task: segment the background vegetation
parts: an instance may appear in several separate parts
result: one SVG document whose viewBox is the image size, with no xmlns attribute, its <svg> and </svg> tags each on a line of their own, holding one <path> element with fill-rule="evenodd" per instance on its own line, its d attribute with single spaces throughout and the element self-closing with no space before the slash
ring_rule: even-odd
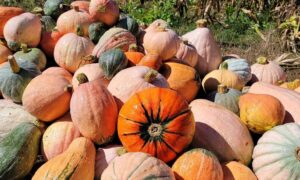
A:
<svg viewBox="0 0 300 180">
<path fill-rule="evenodd" d="M 140 24 L 148 24 L 157 19 L 163 19 L 169 22 L 170 26 L 177 31 L 181 35 L 196 28 L 194 23 L 197 19 L 204 18 L 209 21 L 209 27 L 213 32 L 222 49 L 223 54 L 237 54 L 253 62 L 259 55 L 263 55 L 273 59 L 291 51 L 297 58 L 300 50 L 300 45 L 299 41 L 300 37 L 299 28 L 299 9 L 300 0 L 117 0 L 123 12 L 127 13 L 134 17 Z M 45 0 L 0 0 L 0 5 L 15 6 L 20 6 L 30 10 L 37 6 L 42 6 Z M 300 62 L 296 62 L 296 65 L 300 64 Z M 298 70 L 296 74 L 298 77 Z"/>
</svg>

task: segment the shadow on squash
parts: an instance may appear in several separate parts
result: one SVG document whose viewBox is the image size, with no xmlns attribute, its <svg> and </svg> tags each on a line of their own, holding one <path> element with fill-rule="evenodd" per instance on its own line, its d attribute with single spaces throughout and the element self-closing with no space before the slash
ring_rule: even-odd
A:
<svg viewBox="0 0 300 180">
<path fill-rule="evenodd" d="M 208 93 L 212 91 L 216 91 L 219 84 L 220 84 L 218 80 L 214 78 L 210 77 L 212 78 L 207 79 L 204 84 L 204 87 L 203 88 L 206 93 Z"/>
</svg>

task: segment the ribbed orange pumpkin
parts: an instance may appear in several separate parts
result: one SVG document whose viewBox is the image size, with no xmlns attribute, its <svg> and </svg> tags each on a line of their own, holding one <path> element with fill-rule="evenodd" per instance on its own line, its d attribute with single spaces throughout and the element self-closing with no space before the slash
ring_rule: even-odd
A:
<svg viewBox="0 0 300 180">
<path fill-rule="evenodd" d="M 4 26 L 8 20 L 15 16 L 22 14 L 24 11 L 24 10 L 18 7 L 0 7 L 0 38 L 3 38 L 4 37 L 3 32 Z"/>
<path fill-rule="evenodd" d="M 99 21 L 104 23 L 109 26 L 111 26 L 115 24 L 118 21 L 119 17 L 119 8 L 117 4 L 114 0 L 91 0 L 90 6 L 89 8 L 89 12 L 92 17 L 95 21 Z"/>
<path fill-rule="evenodd" d="M 42 153 L 45 159 L 49 160 L 64 152 L 67 149 L 74 139 L 75 139 L 81 136 L 79 131 L 74 125 L 71 118 L 70 113 L 67 113 L 67 114 L 60 118 L 55 122 L 49 126 L 46 130 L 43 135 L 42 142 Z"/>
<path fill-rule="evenodd" d="M 270 95 L 262 94 L 255 94 L 247 93 L 247 94 L 240 96 L 239 104 L 240 110 L 240 117 L 243 123 L 252 131 L 256 133 L 261 134 L 278 125 L 282 124 L 284 120 L 285 114 L 285 110 L 281 102 L 275 97 Z"/>
<path fill-rule="evenodd" d="M 95 157 L 96 151 L 93 143 L 89 139 L 81 137 L 74 140 L 70 145 L 67 150 L 63 153 L 50 160 L 41 166 L 35 173 L 32 180 L 41 180 L 64 179 L 93 180 L 94 176 L 94 171 Z"/>
<path fill-rule="evenodd" d="M 87 77 L 89 81 L 92 81 L 97 79 L 101 79 L 104 85 L 107 87 L 109 83 L 109 80 L 106 79 L 104 75 L 104 73 L 101 67 L 100 68 L 98 63 L 94 63 L 92 64 L 87 64 L 79 68 L 75 73 L 72 80 L 72 84 L 74 89 L 76 89 L 79 85 L 79 81 L 77 79 L 77 75 L 81 73 L 84 73 Z"/>
<path fill-rule="evenodd" d="M 12 52 L 5 46 L 1 44 L 0 45 L 0 64 L 1 64 L 7 61 L 9 55 L 12 55 Z M 1 6 L 0 8 L 1 10 Z"/>
<path fill-rule="evenodd" d="M 136 93 L 129 100 L 125 102 L 120 111 L 118 122 L 118 135 L 125 149 L 130 152 L 135 152 L 139 151 L 148 153 L 166 162 L 173 160 L 179 153 L 189 145 L 192 140 L 195 130 L 195 122 L 192 114 L 185 99 L 175 91 L 169 89 L 156 87 L 154 88 L 149 88 Z"/>
<path fill-rule="evenodd" d="M 49 122 L 53 121 L 58 118 L 65 114 L 69 109 L 72 90 L 70 86 L 70 82 L 66 78 L 62 76 L 46 75 L 40 75 L 33 79 L 28 85 L 25 90 L 23 94 L 22 100 L 24 108 L 30 113 L 42 121 Z"/>
<path fill-rule="evenodd" d="M 56 75 L 62 76 L 70 82 L 72 82 L 72 74 L 71 74 L 66 70 L 60 67 L 51 67 L 49 68 L 48 68 L 44 71 L 41 73 L 44 75 L 51 75 L 58 76 Z"/>
<path fill-rule="evenodd" d="M 162 58 L 157 54 L 148 54 L 150 53 L 147 54 L 141 59 L 137 65 L 140 66 L 146 66 L 155 70 L 159 70 L 162 65 Z"/>
<path fill-rule="evenodd" d="M 223 180 L 223 173 L 222 168 L 216 156 L 211 152 L 207 150 L 198 148 L 199 149 L 193 149 L 185 153 L 178 158 L 173 165 L 172 168 L 173 171 L 177 180 L 203 179 L 204 180 Z"/>
<path fill-rule="evenodd" d="M 196 96 L 201 85 L 200 77 L 197 71 L 193 68 L 187 65 L 181 64 L 180 63 L 168 62 L 169 63 L 164 63 L 160 71 L 162 75 L 166 78 L 169 84 L 171 89 L 175 90 L 185 97 L 188 102 L 192 101 Z"/>
<path fill-rule="evenodd" d="M 77 69 L 86 64 L 90 64 L 93 63 L 94 59 L 89 55 L 91 55 L 94 48 L 94 46 L 93 42 L 89 39 L 85 37 L 82 37 L 82 30 L 80 26 L 78 26 L 77 29 L 77 34 L 73 33 L 70 33 L 66 34 L 60 38 L 55 47 L 54 52 L 54 57 L 57 64 L 70 72 L 74 73 Z"/>
<path fill-rule="evenodd" d="M 43 32 L 40 44 L 41 48 L 48 56 L 53 57 L 54 55 L 54 49 L 56 44 L 61 37 L 62 35 L 59 31 L 55 30 L 50 31 L 52 32 Z"/>
<path fill-rule="evenodd" d="M 74 92 L 72 96 L 70 108 L 71 116 L 74 123 L 84 137 L 86 137 L 90 139 L 99 145 L 107 143 L 111 141 L 114 135 L 116 128 L 117 119 L 118 111 L 117 105 L 113 97 L 104 85 L 100 79 L 89 82 L 85 74 L 82 73 L 77 75 L 78 80 L 80 84 Z"/>
<path fill-rule="evenodd" d="M 235 161 L 230 161 L 232 162 L 229 162 L 222 164 L 223 173 L 224 177 L 224 180 L 257 180 L 257 178 L 253 172 L 246 166 L 242 164 Z"/>
<path fill-rule="evenodd" d="M 87 11 L 81 10 L 76 6 L 74 8 L 60 15 L 57 21 L 57 28 L 59 32 L 63 35 L 69 33 L 76 33 L 77 29 L 76 31 L 77 26 L 81 26 L 83 29 L 83 35 L 87 37 L 88 37 L 88 30 L 89 26 L 93 21 L 91 17 Z"/>
</svg>

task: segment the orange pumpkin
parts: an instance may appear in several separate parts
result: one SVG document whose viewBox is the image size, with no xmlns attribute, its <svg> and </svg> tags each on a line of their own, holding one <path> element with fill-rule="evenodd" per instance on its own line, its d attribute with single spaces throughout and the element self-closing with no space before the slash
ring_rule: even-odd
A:
<svg viewBox="0 0 300 180">
<path fill-rule="evenodd" d="M 170 88 L 175 90 L 185 97 L 188 102 L 192 101 L 195 98 L 197 94 L 201 84 L 200 77 L 197 71 L 193 68 L 187 65 L 181 64 L 180 63 L 168 62 L 169 63 L 164 63 L 160 71 L 162 75 L 166 78 L 170 86 Z"/>
<path fill-rule="evenodd" d="M 191 143 L 195 130 L 195 124 L 193 116 L 186 100 L 175 91 L 164 88 L 158 88 L 149 88 L 136 93 L 123 105 L 119 113 L 118 126 L 118 135 L 125 149 L 129 152 L 135 152 L 139 151 L 148 153 L 166 162 L 168 162 L 172 160 Z"/>
<path fill-rule="evenodd" d="M 224 180 L 257 180 L 257 178 L 253 172 L 246 166 L 242 164 L 235 161 L 230 161 L 232 162 L 229 162 L 222 164 L 223 173 L 224 177 Z"/>
<path fill-rule="evenodd" d="M 58 179 L 76 179 L 93 180 L 94 176 L 94 168 L 96 151 L 93 143 L 89 139 L 81 137 L 74 140 L 70 145 L 67 150 L 63 153 L 50 160 L 41 166 L 35 173 L 32 180 L 38 180 L 45 179 L 43 180 Z"/>
<path fill-rule="evenodd" d="M 0 45 L 0 64 L 1 64 L 7 61 L 9 55 L 12 55 L 12 52 L 5 46 L 1 44 Z"/>
<path fill-rule="evenodd" d="M 3 32 L 4 26 L 9 19 L 13 17 L 17 16 L 23 13 L 24 11 L 24 10 L 18 7 L 0 7 L 0 38 L 3 38 L 4 37 Z"/>
<path fill-rule="evenodd" d="M 74 92 L 72 96 L 70 108 L 71 116 L 74 123 L 84 137 L 86 137 L 90 139 L 99 145 L 107 143 L 111 141 L 114 135 L 116 128 L 118 110 L 117 105 L 113 97 L 104 85 L 100 79 L 89 82 L 87 76 L 82 73 L 77 75 L 77 78 L 80 84 Z"/>
<path fill-rule="evenodd" d="M 137 65 L 140 66 L 146 66 L 151 68 L 155 70 L 159 70 L 162 65 L 162 61 L 161 57 L 157 54 L 146 54 L 139 62 Z"/>
<path fill-rule="evenodd" d="M 129 62 L 130 67 L 131 66 L 135 66 L 134 65 L 138 64 L 145 55 L 142 53 L 137 51 L 137 45 L 135 44 L 133 44 L 129 46 L 129 49 L 126 53 L 125 51 L 125 56 L 126 56 Z"/>
<path fill-rule="evenodd" d="M 54 53 L 54 49 L 56 44 L 62 35 L 58 30 L 53 30 L 50 32 L 43 32 L 40 44 L 41 48 L 48 56 L 53 57 Z"/>
<path fill-rule="evenodd" d="M 70 82 L 72 82 L 72 74 L 71 74 L 66 70 L 60 67 L 51 67 L 49 68 L 48 68 L 44 71 L 41 73 L 44 75 L 53 75 L 57 76 L 58 75 L 62 76 Z"/>
<path fill-rule="evenodd" d="M 185 153 L 178 158 L 173 165 L 172 168 L 173 171 L 177 180 L 203 179 L 204 180 L 223 180 L 223 173 L 222 168 L 217 158 L 213 153 L 209 151 L 204 149 L 199 148 L 197 149 L 193 149 Z"/>
<path fill-rule="evenodd" d="M 30 113 L 42 121 L 49 122 L 53 121 L 63 115 L 69 110 L 72 90 L 73 89 L 69 86 L 70 82 L 66 78 L 62 76 L 44 75 L 40 75 L 33 79 L 28 85 L 25 90 L 23 94 L 22 100 L 24 108 Z"/>
<path fill-rule="evenodd" d="M 74 8 L 60 15 L 57 21 L 57 28 L 59 32 L 63 35 L 69 33 L 76 33 L 77 29 L 76 31 L 77 26 L 81 26 L 83 29 L 83 35 L 87 37 L 88 37 L 89 34 L 88 31 L 89 26 L 93 21 L 90 15 L 86 11 L 82 10 L 80 10 L 76 5 Z"/>
<path fill-rule="evenodd" d="M 46 130 L 43 135 L 42 142 L 42 153 L 45 159 L 49 160 L 64 152 L 67 149 L 74 139 L 75 139 L 81 136 L 79 131 L 74 125 L 71 118 L 70 113 L 67 113 L 67 114 L 60 118 L 55 122 L 49 126 Z"/>
</svg>

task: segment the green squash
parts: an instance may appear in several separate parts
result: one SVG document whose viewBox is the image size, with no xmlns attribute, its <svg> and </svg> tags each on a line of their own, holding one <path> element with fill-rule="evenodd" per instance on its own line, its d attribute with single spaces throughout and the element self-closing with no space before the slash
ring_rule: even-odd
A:
<svg viewBox="0 0 300 180">
<path fill-rule="evenodd" d="M 97 44 L 102 35 L 109 29 L 104 23 L 98 22 L 96 23 L 92 23 L 89 27 L 89 38 L 96 44 Z"/>
<path fill-rule="evenodd" d="M 25 122 L 20 124 L 15 128 L 1 140 L 0 145 L 0 179 L 23 179 L 31 170 L 33 166 L 39 151 L 39 145 L 42 134 L 40 129 L 32 123 L 28 122 Z"/>
<path fill-rule="evenodd" d="M 218 90 L 208 94 L 208 99 L 213 102 L 220 105 L 224 106 L 224 107 L 238 115 L 239 115 L 239 107 L 238 102 L 239 104 L 239 98 L 242 94 L 242 92 L 238 90 L 234 89 L 228 88 L 224 85 L 220 84 L 222 85 L 218 85 Z"/>
<path fill-rule="evenodd" d="M 42 28 L 44 32 L 51 32 L 56 26 L 56 21 L 50 16 L 42 16 L 40 20 L 41 20 L 42 24 Z"/>
<path fill-rule="evenodd" d="M 138 36 L 137 35 L 139 32 L 139 25 L 136 20 L 127 15 L 123 14 L 122 15 L 121 13 L 120 18 L 117 24 L 116 23 L 116 27 L 122 28 L 127 30 L 131 32 L 134 36 Z"/>
<path fill-rule="evenodd" d="M 128 61 L 124 53 L 121 49 L 112 49 L 107 51 L 106 51 L 100 55 L 99 60 L 99 64 L 101 68 L 102 68 L 106 79 L 112 79 L 113 76 L 123 69 L 126 68 Z"/>
<path fill-rule="evenodd" d="M 70 3 L 74 0 L 47 0 L 44 5 L 44 13 L 46 16 L 50 16 L 56 19 L 57 18 L 58 18 L 60 14 L 61 14 L 69 9 L 68 6 L 63 6 L 66 5 L 70 5 Z"/>
<path fill-rule="evenodd" d="M 14 56 L 15 57 L 17 61 L 28 61 L 33 63 L 37 65 L 40 70 L 44 70 L 46 66 L 47 61 L 46 56 L 40 49 L 36 48 L 27 48 L 27 45 L 22 44 L 21 47 L 22 50 L 15 53 Z"/>
<path fill-rule="evenodd" d="M 41 72 L 36 65 L 30 62 L 22 61 L 16 61 L 14 57 L 13 56 L 9 56 L 8 61 L 9 59 L 9 63 L 4 66 L 5 67 L 0 68 L 0 92 L 1 90 L 3 96 L 9 99 L 10 99 L 16 103 L 21 103 L 22 101 L 22 96 L 24 91 L 26 87 L 33 78 L 40 74 L 41 74 Z"/>
</svg>

